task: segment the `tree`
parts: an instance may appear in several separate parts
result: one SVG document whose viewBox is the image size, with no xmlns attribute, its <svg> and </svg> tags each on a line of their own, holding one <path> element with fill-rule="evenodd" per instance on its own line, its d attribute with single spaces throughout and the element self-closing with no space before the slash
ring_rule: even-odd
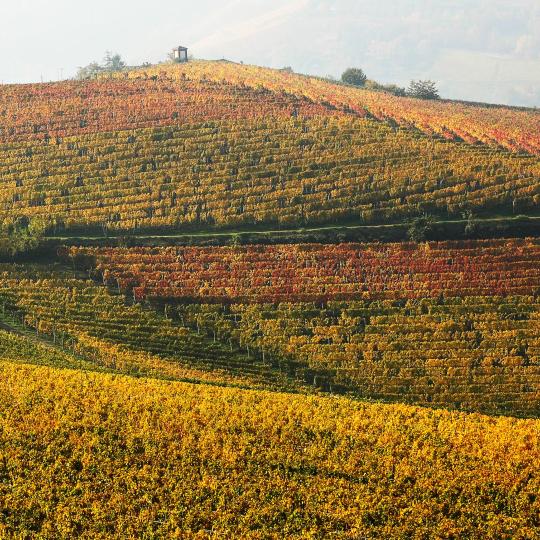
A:
<svg viewBox="0 0 540 540">
<path fill-rule="evenodd" d="M 362 69 L 356 68 L 348 68 L 342 75 L 341 79 L 343 83 L 349 84 L 355 86 L 362 87 L 366 84 L 367 77 Z"/>
<path fill-rule="evenodd" d="M 83 67 L 79 67 L 75 77 L 79 80 L 95 79 L 100 73 L 109 72 L 115 72 L 120 71 L 126 67 L 126 64 L 118 53 L 113 53 L 107 50 L 102 65 L 95 61 Z"/>
<path fill-rule="evenodd" d="M 382 85 L 381 89 L 384 91 L 392 94 L 399 97 L 405 97 L 407 92 L 405 88 L 398 86 L 394 84 L 389 84 L 387 85 Z"/>
<path fill-rule="evenodd" d="M 241 235 L 237 233 L 233 233 L 230 238 L 230 245 L 233 247 L 239 247 L 241 244 L 242 246 L 242 240 Z"/>
<path fill-rule="evenodd" d="M 102 72 L 103 68 L 97 62 L 93 62 L 83 67 L 79 67 L 76 75 L 76 79 L 80 80 L 84 80 L 96 78 L 98 74 Z"/>
<path fill-rule="evenodd" d="M 103 69 L 106 71 L 120 71 L 126 67 L 126 63 L 123 60 L 120 54 L 116 53 L 112 53 L 111 51 L 106 51 L 104 59 Z"/>
<path fill-rule="evenodd" d="M 462 213 L 462 218 L 467 221 L 465 226 L 464 233 L 467 238 L 470 238 L 475 236 L 479 229 L 478 223 L 474 214 L 472 210 L 468 210 Z"/>
<path fill-rule="evenodd" d="M 39 218 L 30 219 L 24 216 L 16 219 L 14 222 L 3 226 L 0 230 L 0 254 L 12 257 L 36 249 L 41 243 L 43 237 L 49 226 L 47 222 Z"/>
<path fill-rule="evenodd" d="M 413 242 L 419 243 L 425 241 L 433 228 L 434 221 L 432 217 L 428 215 L 423 215 L 423 216 L 415 218 L 409 223 L 409 227 L 407 231 L 408 238 Z"/>
<path fill-rule="evenodd" d="M 439 93 L 435 82 L 430 80 L 421 80 L 417 81 L 413 80 L 410 84 L 407 94 L 411 97 L 422 99 L 440 99 Z"/>
</svg>

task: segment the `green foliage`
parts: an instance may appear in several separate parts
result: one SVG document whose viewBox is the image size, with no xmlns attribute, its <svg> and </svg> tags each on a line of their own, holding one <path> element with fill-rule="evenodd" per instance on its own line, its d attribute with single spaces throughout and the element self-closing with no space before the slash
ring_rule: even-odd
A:
<svg viewBox="0 0 540 540">
<path fill-rule="evenodd" d="M 362 69 L 358 68 L 348 68 L 342 75 L 341 79 L 343 83 L 349 84 L 354 86 L 363 87 L 368 79 Z"/>
<path fill-rule="evenodd" d="M 126 67 L 126 63 L 122 59 L 121 55 L 117 53 L 113 53 L 110 51 L 106 51 L 104 61 L 103 67 L 105 71 L 120 71 Z"/>
<path fill-rule="evenodd" d="M 381 84 L 375 81 L 371 80 L 367 80 L 365 84 L 365 88 L 370 90 L 386 92 L 399 97 L 403 97 L 407 95 L 406 89 L 398 86 L 394 84 Z"/>
<path fill-rule="evenodd" d="M 102 65 L 95 61 L 83 67 L 79 67 L 76 75 L 76 79 L 81 80 L 86 80 L 95 78 L 102 73 L 122 71 L 126 66 L 126 64 L 123 60 L 120 54 L 109 51 L 106 51 Z"/>
<path fill-rule="evenodd" d="M 441 99 L 435 82 L 430 80 L 419 80 L 417 81 L 413 80 L 410 84 L 407 94 L 411 97 L 422 99 L 431 100 Z"/>
<path fill-rule="evenodd" d="M 86 80 L 96 78 L 98 74 L 102 72 L 103 70 L 102 66 L 96 62 L 92 62 L 85 67 L 79 67 L 76 75 L 76 79 L 81 80 Z"/>
<path fill-rule="evenodd" d="M 22 217 L 9 224 L 3 226 L 0 230 L 0 255 L 13 257 L 19 254 L 28 252 L 37 248 L 41 243 L 43 237 L 50 224 L 40 218 L 35 218 L 31 220 L 26 217 Z"/>
<path fill-rule="evenodd" d="M 240 235 L 241 234 L 235 233 L 231 235 L 230 240 L 230 245 L 233 247 L 237 247 L 241 245 L 242 243 L 242 239 Z"/>
<path fill-rule="evenodd" d="M 408 237 L 411 241 L 419 243 L 424 241 L 428 239 L 429 233 L 432 231 L 434 223 L 433 217 L 428 215 L 423 215 L 423 216 L 415 218 L 410 222 L 409 227 L 407 233 Z"/>
<path fill-rule="evenodd" d="M 40 342 L 36 339 L 24 335 L 20 335 L 0 329 L 0 355 L 2 359 L 13 363 L 22 364 L 33 364 L 44 365 L 54 367 L 75 369 L 83 367 L 88 368 L 93 368 L 93 365 L 84 363 L 68 352 L 56 348 L 50 344 Z"/>
</svg>

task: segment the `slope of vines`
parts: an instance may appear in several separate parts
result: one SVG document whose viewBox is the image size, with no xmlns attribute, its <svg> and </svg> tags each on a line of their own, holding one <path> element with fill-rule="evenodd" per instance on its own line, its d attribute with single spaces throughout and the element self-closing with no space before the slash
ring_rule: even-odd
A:
<svg viewBox="0 0 540 540">
<path fill-rule="evenodd" d="M 38 141 L 21 141 L 0 146 L 0 220 L 9 221 L 16 215 L 53 217 L 64 227 L 131 231 L 146 228 L 191 229 L 202 226 L 219 228 L 252 225 L 282 224 L 288 226 L 353 221 L 357 223 L 400 222 L 424 212 L 459 218 L 466 209 L 485 214 L 536 212 L 540 198 L 540 162 L 534 158 L 429 139 L 371 121 L 352 118 L 301 118 L 218 121 L 161 128 L 108 132 Z"/>
<path fill-rule="evenodd" d="M 540 163 L 537 156 L 503 151 L 499 146 L 525 148 L 533 153 L 536 135 L 526 135 L 536 124 L 536 114 L 502 109 L 471 109 L 469 123 L 456 112 L 454 120 L 474 134 L 488 122 L 498 133 L 473 136 L 492 145 L 474 145 L 429 136 L 408 128 L 413 119 L 401 122 L 399 103 L 413 116 L 424 110 L 434 126 L 427 135 L 439 132 L 431 109 L 442 104 L 418 103 L 276 71 L 227 63 L 197 62 L 182 66 L 160 66 L 93 81 L 0 86 L 0 222 L 8 223 L 21 216 L 51 219 L 55 229 L 81 232 L 191 230 L 201 227 L 222 228 L 284 226 L 292 227 L 349 222 L 369 224 L 402 222 L 427 212 L 445 218 L 461 218 L 465 211 L 492 216 L 537 213 L 540 200 Z M 383 101 L 395 99 L 393 125 L 373 119 L 387 114 Z M 522 134 L 521 139 L 507 130 L 507 124 Z M 439 121 L 449 115 L 439 111 Z"/>
<path fill-rule="evenodd" d="M 99 365 L 133 374 L 180 380 L 193 380 L 250 386 L 282 387 L 295 386 L 287 377 L 288 367 L 284 366 L 284 374 L 269 364 L 232 349 L 231 344 L 209 339 L 151 310 L 145 310 L 139 305 L 126 305 L 122 296 L 116 295 L 89 280 L 76 277 L 69 272 L 38 265 L 0 265 L 0 306 L 20 319 L 28 326 L 67 350 L 79 353 Z"/>
<path fill-rule="evenodd" d="M 526 239 L 428 243 L 146 248 L 61 248 L 62 264 L 0 264 L 0 538 L 344 538 L 534 539 L 540 531 L 540 239 Z M 473 230 L 476 218 L 538 213 L 540 201 L 540 116 L 539 112 L 397 98 L 284 72 L 224 62 L 192 62 L 130 71 L 93 81 L 0 86 L 0 228 L 9 236 L 12 223 L 48 222 L 55 236 L 112 234 L 128 246 L 138 234 L 182 233 L 297 228 L 313 225 L 401 224 L 426 213 L 443 219 L 465 218 Z"/>
<path fill-rule="evenodd" d="M 540 416 L 540 301 L 531 297 L 503 297 L 492 296 L 435 300 L 330 302 L 323 307 L 310 303 L 208 305 L 204 304 L 179 305 L 170 309 L 182 320 L 217 335 L 223 340 L 231 339 L 269 357 L 295 360 L 312 370 L 312 384 L 329 390 L 344 389 L 361 397 L 511 415 Z"/>
<path fill-rule="evenodd" d="M 451 140 L 463 140 L 470 144 L 480 143 L 504 147 L 513 151 L 540 154 L 540 113 L 536 110 L 520 110 L 507 107 L 491 107 L 447 101 L 430 101 L 398 97 L 385 93 L 357 89 L 314 78 L 289 73 L 284 71 L 227 62 L 208 62 L 201 61 L 177 66 L 161 65 L 148 70 L 131 72 L 121 76 L 133 78 L 145 78 L 152 76 L 175 79 L 182 78 L 222 81 L 254 88 L 265 88 L 277 93 L 285 92 L 307 97 L 315 102 L 328 104 L 362 115 L 369 114 L 381 120 L 390 120 L 406 127 L 414 127 L 429 135 L 436 134 Z"/>
<path fill-rule="evenodd" d="M 535 239 L 411 244 L 365 244 L 225 247 L 221 248 L 71 248 L 63 255 L 85 268 L 94 267 L 94 276 L 123 290 L 137 301 L 168 306 L 175 319 L 226 342 L 233 342 L 265 358 L 294 362 L 307 367 L 306 381 L 329 390 L 344 389 L 364 397 L 517 415 L 540 415 L 540 247 Z"/>
<path fill-rule="evenodd" d="M 0 534 L 6 537 L 85 538 L 410 538 L 533 539 L 539 531 L 540 421 L 488 417 L 427 410 L 400 405 L 387 406 L 353 403 L 345 399 L 300 396 L 197 386 L 0 363 L 0 470 L 5 481 L 0 482 L 0 497 L 6 509 L 0 513 Z"/>
<path fill-rule="evenodd" d="M 86 134 L 108 131 L 172 125 L 181 125 L 221 119 L 251 119 L 277 117 L 329 115 L 329 109 L 306 98 L 273 93 L 264 89 L 255 90 L 228 84 L 224 81 L 191 81 L 184 79 L 173 81 L 160 79 L 134 80 L 114 79 L 98 81 L 68 81 L 46 84 L 0 85 L 0 142 L 48 140 L 79 134 Z"/>
</svg>

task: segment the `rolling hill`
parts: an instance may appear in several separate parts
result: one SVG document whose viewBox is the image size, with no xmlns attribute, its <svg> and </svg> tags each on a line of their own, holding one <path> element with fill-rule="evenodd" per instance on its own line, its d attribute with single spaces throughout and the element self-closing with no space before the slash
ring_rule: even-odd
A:
<svg viewBox="0 0 540 540">
<path fill-rule="evenodd" d="M 1 127 L 0 132 L 0 220 L 7 224 L 15 216 L 54 218 L 54 231 L 130 233 L 262 227 L 400 223 L 428 212 L 440 219 L 459 219 L 466 210 L 482 216 L 534 215 L 538 208 L 540 165 L 538 140 L 539 112 L 428 102 L 394 97 L 381 92 L 369 92 L 283 72 L 223 62 L 191 64 L 128 72 L 119 77 L 95 81 L 1 87 L 0 94 Z"/>
<path fill-rule="evenodd" d="M 540 342 L 540 242 L 537 236 L 540 195 L 540 113 L 530 110 L 401 98 L 286 72 L 228 62 L 196 62 L 128 70 L 86 81 L 0 86 L 0 221 L 3 241 L 43 223 L 46 237 L 38 247 L 17 255 L 5 249 L 0 268 L 0 533 L 6 537 L 65 538 L 535 538 L 539 532 Z"/>
</svg>

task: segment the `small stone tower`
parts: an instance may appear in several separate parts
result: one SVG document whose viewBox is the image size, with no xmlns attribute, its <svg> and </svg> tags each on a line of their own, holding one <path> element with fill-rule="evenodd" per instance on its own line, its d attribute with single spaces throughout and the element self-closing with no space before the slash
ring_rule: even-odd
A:
<svg viewBox="0 0 540 540">
<path fill-rule="evenodd" d="M 182 46 L 178 46 L 173 49 L 173 57 L 174 61 L 179 63 L 188 62 L 188 48 Z"/>
</svg>

